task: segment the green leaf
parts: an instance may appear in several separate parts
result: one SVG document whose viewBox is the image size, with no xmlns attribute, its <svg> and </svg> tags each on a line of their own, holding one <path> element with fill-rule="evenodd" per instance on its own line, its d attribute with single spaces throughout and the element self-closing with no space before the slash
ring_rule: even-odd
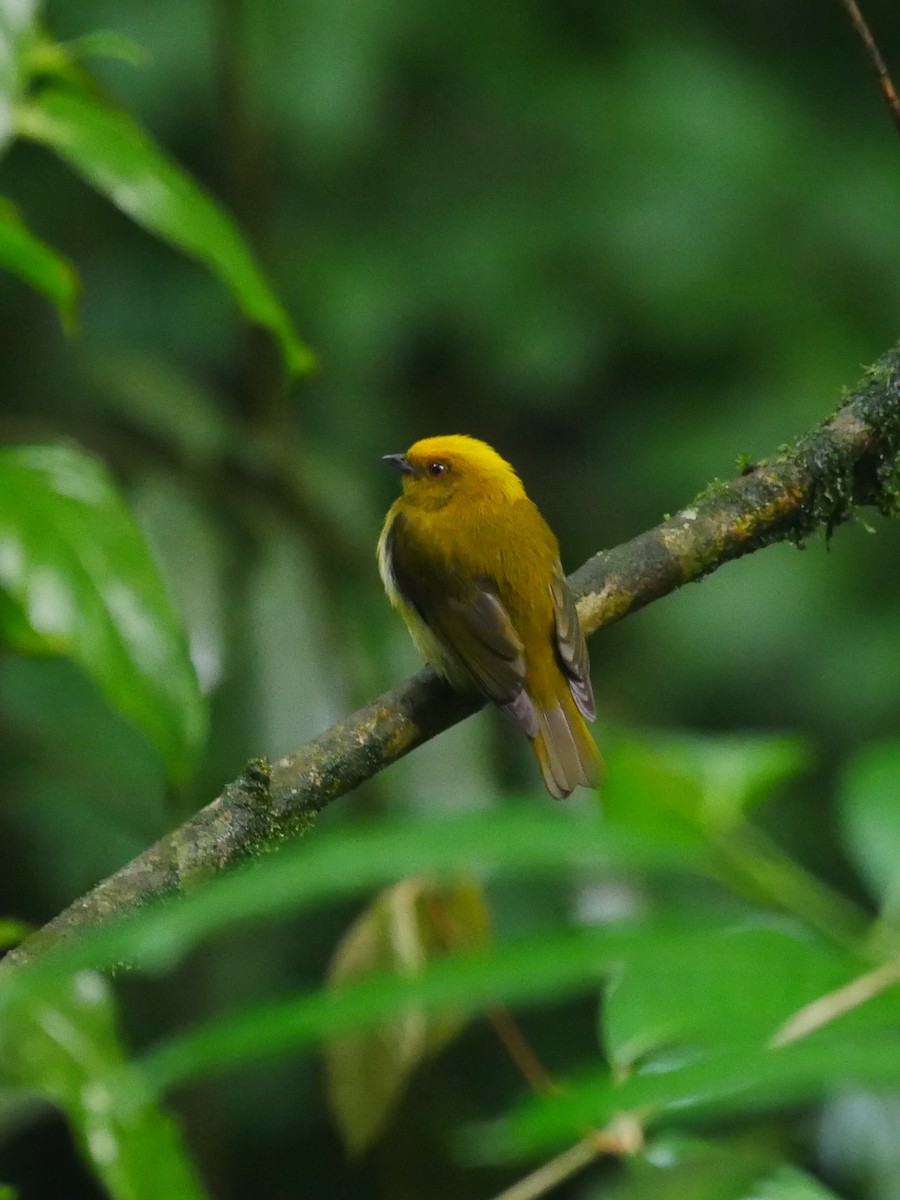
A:
<svg viewBox="0 0 900 1200">
<path fill-rule="evenodd" d="M 861 1086 L 877 1090 L 895 1090 L 900 1073 L 900 1047 L 893 1030 L 851 1040 L 825 1032 L 777 1049 L 742 1046 L 694 1055 L 674 1056 L 649 1062 L 620 1082 L 605 1072 L 567 1083 L 560 1095 L 527 1101 L 509 1116 L 472 1132 L 470 1145 L 473 1152 L 486 1161 L 504 1160 L 526 1154 L 551 1152 L 582 1136 L 585 1129 L 603 1126 L 623 1111 L 640 1113 L 645 1124 L 655 1128 L 689 1127 L 698 1122 L 714 1129 L 718 1123 L 821 1100 L 848 1087 Z"/>
<path fill-rule="evenodd" d="M 603 1042 L 609 1058 L 619 1070 L 625 1070 L 644 1054 L 669 1043 L 713 1047 L 766 1042 L 795 1011 L 862 974 L 869 965 L 846 953 L 819 942 L 790 924 L 737 923 L 733 920 L 714 927 L 689 928 L 662 944 L 652 936 L 645 951 L 638 938 L 617 977 L 609 984 L 602 1010 Z"/>
<path fill-rule="evenodd" d="M 806 1172 L 789 1165 L 783 1165 L 769 1176 L 756 1184 L 748 1200 L 838 1200 L 837 1194 L 825 1187 Z"/>
<path fill-rule="evenodd" d="M 146 67 L 150 61 L 150 56 L 146 50 L 132 39 L 115 30 L 102 29 L 90 32 L 65 43 L 63 48 L 69 55 L 78 60 L 88 58 L 111 58 L 135 67 Z"/>
<path fill-rule="evenodd" d="M 70 987 L 50 1001 L 6 1011 L 0 1040 L 0 1071 L 18 1086 L 35 1092 L 59 1106 L 67 1115 L 85 1159 L 114 1200 L 201 1200 L 205 1194 L 172 1121 L 152 1104 L 129 1105 L 126 1113 L 115 1105 L 108 1080 L 123 1067 L 124 1057 L 116 1032 L 112 1000 L 106 980 L 94 972 L 82 972 L 73 977 Z"/>
<path fill-rule="evenodd" d="M 137 123 L 126 114 L 85 92 L 51 85 L 25 100 L 16 111 L 16 129 L 21 135 L 48 146 L 138 224 L 199 260 L 229 288 L 247 317 L 270 330 L 279 343 L 287 370 L 293 375 L 308 372 L 315 363 L 311 352 L 300 342 L 287 315 L 260 270 L 248 246 L 231 217 L 147 136 Z"/>
<path fill-rule="evenodd" d="M 0 266 L 15 274 L 46 297 L 57 308 L 65 328 L 71 330 L 74 320 L 79 283 L 77 273 L 70 263 L 28 230 L 11 204 L 0 198 Z"/>
<path fill-rule="evenodd" d="M 781 785 L 794 778 L 809 766 L 809 751 L 799 738 L 774 735 L 740 735 L 705 737 L 680 735 L 676 738 L 664 738 L 656 744 L 686 775 L 696 781 L 699 811 L 706 826 L 720 831 L 730 829 Z"/>
<path fill-rule="evenodd" d="M 162 754 L 171 776 L 179 781 L 189 773 L 205 735 L 205 710 L 183 636 L 161 579 L 137 525 L 102 464 L 72 446 L 36 445 L 0 449 L 0 637 L 24 653 L 62 655 L 72 658 L 100 688 L 110 704 L 139 728 Z"/>
<path fill-rule="evenodd" d="M 25 923 L 9 919 L 0 919 L 0 949 L 6 949 L 20 943 L 31 931 L 31 927 Z"/>
<path fill-rule="evenodd" d="M 316 903 L 418 873 L 454 881 L 463 872 L 550 876 L 571 870 L 671 870 L 694 861 L 605 826 L 595 810 L 555 809 L 542 806 L 479 812 L 437 822 L 390 822 L 361 829 L 344 827 L 283 848 L 280 853 L 219 876 L 176 898 L 110 921 L 42 954 L 35 962 L 5 973 L 0 963 L 0 1024 L 6 1006 L 52 995 L 79 968 L 127 963 L 156 971 L 171 965 L 204 937 L 247 920 L 290 915 Z M 190 1046 L 164 1046 L 153 1079 L 159 1085 L 196 1072 L 377 1025 L 412 1007 L 453 1020 L 487 1000 L 556 994 L 594 982 L 620 961 L 633 930 L 599 929 L 508 947 L 494 955 L 437 960 L 412 979 L 381 978 L 231 1018 L 234 1024 L 192 1035 Z M 477 935 L 478 921 L 460 897 L 450 911 L 471 940 Z M 658 936 L 671 937 L 668 926 Z"/>
<path fill-rule="evenodd" d="M 0 155 L 12 139 L 14 132 L 14 111 L 23 87 L 23 53 L 28 44 L 39 7 L 37 0 L 0 0 Z"/>
<path fill-rule="evenodd" d="M 607 827 L 595 812 L 542 806 L 471 813 L 438 822 L 386 821 L 364 828 L 341 828 L 281 847 L 280 852 L 209 879 L 169 902 L 146 907 L 92 929 L 80 931 L 78 938 L 48 951 L 29 967 L 15 971 L 4 985 L 7 990 L 41 988 L 46 980 L 81 967 L 112 967 L 124 962 L 149 970 L 166 969 L 209 935 L 242 922 L 297 914 L 316 904 L 376 887 L 413 874 L 454 879 L 464 872 L 553 876 L 571 870 L 668 871 L 693 867 L 697 859 L 661 849 L 654 843 Z M 0 1012 L 6 993 L 0 987 Z"/>
<path fill-rule="evenodd" d="M 437 887 L 421 879 L 404 880 L 381 893 L 354 922 L 335 951 L 328 974 L 331 986 L 344 985 L 380 972 L 416 973 L 430 960 L 456 950 L 485 944 L 488 936 L 488 917 L 481 891 L 475 884 L 462 882 L 454 886 Z M 428 1055 L 435 1053 L 460 1029 L 464 1019 L 457 1013 L 436 1021 L 420 1008 L 410 1006 L 397 1013 L 392 1020 L 374 1028 L 349 1032 L 328 1041 L 325 1047 L 326 1076 L 329 1099 L 342 1139 L 350 1152 L 357 1155 L 375 1141 L 392 1114 L 412 1073 Z"/>
<path fill-rule="evenodd" d="M 612 968 L 623 950 L 616 931 L 594 928 L 551 934 L 433 961 L 414 975 L 378 975 L 345 987 L 247 1009 L 170 1039 L 136 1064 L 138 1078 L 130 1077 L 122 1084 L 125 1092 L 143 1086 L 151 1096 L 190 1079 L 263 1058 L 302 1049 L 348 1031 L 373 1029 L 412 1007 L 424 1014 L 445 1015 L 501 1003 L 545 1001 L 596 986 L 604 973 Z"/>
<path fill-rule="evenodd" d="M 443 1016 L 462 1010 L 468 1014 L 499 1003 L 543 1001 L 586 989 L 620 967 L 639 942 L 642 952 L 652 952 L 684 932 L 684 926 L 666 921 L 649 929 L 639 926 L 610 926 L 552 933 L 432 961 L 415 974 L 375 975 L 351 986 L 256 1007 L 217 1020 L 162 1045 L 139 1066 L 152 1093 L 213 1071 L 298 1049 L 350 1030 L 372 1029 L 409 1008 Z"/>
<path fill-rule="evenodd" d="M 668 1133 L 651 1139 L 642 1152 L 625 1162 L 620 1178 L 604 1191 L 602 1200 L 696 1200 L 749 1200 L 756 1196 L 755 1186 L 772 1171 L 775 1160 L 772 1147 L 749 1138 L 723 1137 L 715 1142 L 677 1133 Z"/>
<path fill-rule="evenodd" d="M 611 746 L 608 741 L 603 750 L 609 767 L 603 786 L 603 805 L 605 814 L 613 826 L 654 838 L 662 845 L 685 849 L 698 849 L 707 843 L 699 826 L 696 784 L 680 767 L 651 743 L 629 739 L 617 739 Z"/>
<path fill-rule="evenodd" d="M 844 774 L 839 796 L 840 814 L 847 844 L 860 871 L 881 901 L 888 915 L 895 915 L 900 904 L 900 779 L 900 742 L 892 741 L 871 746 L 862 751 L 849 765 Z"/>
<path fill-rule="evenodd" d="M 654 831 L 672 845 L 690 845 L 704 842 L 710 830 L 724 832 L 738 824 L 748 811 L 770 794 L 775 787 L 795 776 L 806 764 L 809 756 L 800 740 L 773 736 L 695 737 L 657 734 L 638 741 L 626 738 L 605 749 L 611 767 L 604 788 L 604 804 L 611 820 L 628 828 Z"/>
<path fill-rule="evenodd" d="M 804 1171 L 787 1164 L 773 1165 L 771 1148 L 742 1144 L 735 1139 L 722 1139 L 721 1143 L 706 1142 L 691 1146 L 687 1153 L 679 1142 L 670 1137 L 649 1147 L 647 1153 L 626 1166 L 624 1177 L 603 1192 L 603 1200 L 700 1200 L 838 1200 L 837 1196 Z"/>
</svg>

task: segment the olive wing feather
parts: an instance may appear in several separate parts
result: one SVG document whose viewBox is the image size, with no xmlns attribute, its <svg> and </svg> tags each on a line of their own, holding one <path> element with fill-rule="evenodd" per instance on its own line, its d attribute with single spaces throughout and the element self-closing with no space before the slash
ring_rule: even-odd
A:
<svg viewBox="0 0 900 1200">
<path fill-rule="evenodd" d="M 538 720 L 532 701 L 524 690 L 526 662 L 523 644 L 507 612 L 488 579 L 468 579 L 436 563 L 424 548 L 408 535 L 398 537 L 397 520 L 391 528 L 386 547 L 394 582 L 404 599 L 414 607 L 421 618 L 481 694 L 504 710 L 530 738 L 538 733 Z"/>
<path fill-rule="evenodd" d="M 557 651 L 560 664 L 567 678 L 572 695 L 578 708 L 584 717 L 593 721 L 595 717 L 595 705 L 590 676 L 590 666 L 586 642 L 572 595 L 559 564 L 557 565 L 551 586 L 554 607 Z"/>
</svg>

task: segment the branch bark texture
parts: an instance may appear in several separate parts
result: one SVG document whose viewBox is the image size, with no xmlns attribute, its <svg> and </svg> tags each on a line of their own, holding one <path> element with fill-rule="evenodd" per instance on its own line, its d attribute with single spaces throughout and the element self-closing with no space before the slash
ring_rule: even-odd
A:
<svg viewBox="0 0 900 1200">
<path fill-rule="evenodd" d="M 714 483 L 670 518 L 626 543 L 594 555 L 570 577 L 583 625 L 588 635 L 730 561 L 776 541 L 789 540 L 799 545 L 819 529 L 828 536 L 861 505 L 873 505 L 888 516 L 900 513 L 900 345 L 877 362 L 829 420 L 763 462 L 745 464 L 735 480 Z M 218 870 L 306 832 L 324 807 L 439 733 L 478 710 L 479 701 L 453 692 L 427 668 L 325 731 L 295 753 L 272 764 L 256 760 L 210 804 L 86 895 L 7 956 L 9 965 L 27 960 L 82 928 L 166 894 L 185 889 Z"/>
</svg>

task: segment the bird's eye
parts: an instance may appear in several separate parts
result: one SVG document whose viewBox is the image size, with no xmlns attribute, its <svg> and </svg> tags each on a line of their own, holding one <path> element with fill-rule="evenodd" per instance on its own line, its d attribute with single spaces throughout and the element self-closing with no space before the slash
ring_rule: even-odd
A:
<svg viewBox="0 0 900 1200">
<path fill-rule="evenodd" d="M 442 475 L 446 472 L 447 468 L 446 464 L 441 462 L 433 462 L 429 464 L 427 469 L 429 474 L 433 477 L 437 477 Z"/>
</svg>

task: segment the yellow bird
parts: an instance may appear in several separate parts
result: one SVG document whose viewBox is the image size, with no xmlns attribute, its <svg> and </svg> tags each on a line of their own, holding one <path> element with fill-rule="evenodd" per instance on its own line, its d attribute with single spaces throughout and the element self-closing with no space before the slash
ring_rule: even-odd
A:
<svg viewBox="0 0 900 1200">
<path fill-rule="evenodd" d="M 511 466 L 486 443 L 467 436 L 455 435 L 420 439 L 404 454 L 386 455 L 384 459 L 402 473 L 403 493 L 389 510 L 377 547 L 379 569 L 388 597 L 404 619 L 417 647 L 429 664 L 457 690 L 475 690 L 506 713 L 530 739 L 548 791 L 560 799 L 579 786 L 597 783 L 602 762 L 584 719 L 594 720 L 595 710 L 585 638 L 560 564 L 558 542 Z"/>
</svg>

